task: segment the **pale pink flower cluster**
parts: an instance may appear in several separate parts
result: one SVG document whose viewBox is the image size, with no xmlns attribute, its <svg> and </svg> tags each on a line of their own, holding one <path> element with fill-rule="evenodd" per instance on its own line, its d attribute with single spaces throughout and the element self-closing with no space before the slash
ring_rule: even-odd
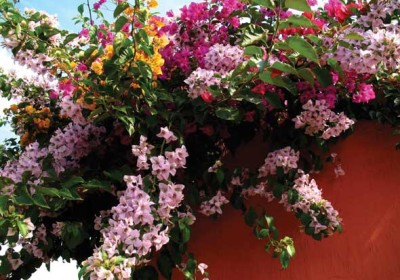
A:
<svg viewBox="0 0 400 280">
<path fill-rule="evenodd" d="M 39 53 L 40 54 L 36 54 L 31 50 L 27 50 L 25 51 L 19 51 L 15 57 L 14 56 L 14 60 L 20 64 L 20 65 L 28 67 L 30 69 L 35 72 L 35 73 L 45 75 L 43 74 L 48 74 L 49 70 L 48 66 L 49 64 L 52 60 L 52 58 L 51 58 L 45 54 Z"/>
<path fill-rule="evenodd" d="M 354 123 L 354 121 L 350 119 L 343 113 L 337 114 L 328 108 L 328 106 L 324 100 L 317 100 L 314 102 L 310 100 L 301 107 L 305 110 L 299 115 L 292 120 L 295 122 L 295 126 L 297 129 L 304 128 L 305 130 L 305 134 L 313 136 L 315 135 L 319 135 L 326 140 L 330 138 L 339 136 L 343 132 L 350 128 Z"/>
<path fill-rule="evenodd" d="M 288 194 L 284 193 L 280 202 L 284 205 L 287 211 L 292 211 L 296 212 L 300 211 L 307 214 L 311 216 L 312 220 L 309 225 L 310 227 L 314 228 L 314 233 L 316 234 L 322 231 L 329 229 L 334 230 L 340 225 L 341 219 L 338 212 L 335 210 L 330 202 L 323 199 L 321 190 L 318 187 L 314 179 L 310 179 L 310 174 L 305 174 L 302 170 L 298 170 L 298 176 L 294 182 L 293 189 L 298 193 L 299 199 L 293 204 L 288 203 Z M 329 221 L 329 225 L 321 225 L 317 218 L 321 213 L 326 216 Z M 312 205 L 317 205 L 319 208 L 318 212 L 311 208 Z"/>
<path fill-rule="evenodd" d="M 205 56 L 205 64 L 204 68 L 198 68 L 190 74 L 190 76 L 184 81 L 189 87 L 188 89 L 189 97 L 196 98 L 207 92 L 208 92 L 208 87 L 213 86 L 221 86 L 221 79 L 227 76 L 229 72 L 237 67 L 243 60 L 243 49 L 238 46 L 225 45 L 221 44 L 216 44 L 210 47 L 210 48 Z"/>
<path fill-rule="evenodd" d="M 74 168 L 79 167 L 79 160 L 87 155 L 100 145 L 100 140 L 101 136 L 105 131 L 105 127 L 97 127 L 91 124 L 84 126 L 82 126 L 76 123 L 70 123 L 65 128 L 56 130 L 49 142 L 48 152 L 51 154 L 54 160 L 53 166 L 58 174 L 69 168 Z"/>
<path fill-rule="evenodd" d="M 200 206 L 200 208 L 199 212 L 207 216 L 213 215 L 217 213 L 218 214 L 222 214 L 222 206 L 229 203 L 229 200 L 223 195 L 222 195 L 221 191 L 218 191 L 217 194 L 208 201 L 204 201 Z"/>
<path fill-rule="evenodd" d="M 348 48 L 343 46 L 339 46 L 337 51 L 327 54 L 327 57 L 332 57 L 339 61 L 342 68 L 346 71 L 354 71 L 360 74 L 365 73 L 372 74 L 376 74 L 380 69 L 394 71 L 399 69 L 400 51 L 400 28 L 397 22 L 383 23 L 388 15 L 393 15 L 393 12 L 400 7 L 398 0 L 392 1 L 379 1 L 375 4 L 370 4 L 370 12 L 366 15 L 361 16 L 353 27 L 344 29 L 344 32 L 338 35 L 338 39 L 346 41 L 350 43 L 352 47 Z M 360 40 L 354 40 L 345 38 L 350 34 L 358 34 L 363 38 Z"/>
<path fill-rule="evenodd" d="M 27 16 L 31 16 L 38 12 L 40 16 L 40 21 L 38 21 L 38 23 L 35 27 L 39 26 L 40 25 L 47 25 L 54 28 L 58 28 L 59 26 L 59 24 L 58 19 L 56 15 L 49 15 L 47 12 L 43 11 L 38 11 L 34 9 L 29 8 L 25 8 L 24 12 Z"/>
<path fill-rule="evenodd" d="M 166 143 L 169 143 L 177 140 L 177 137 L 167 128 L 169 127 L 162 127 L 160 133 L 155 136 L 157 136 L 165 139 Z"/>
<path fill-rule="evenodd" d="M 292 148 L 288 146 L 282 149 L 277 150 L 268 154 L 263 165 L 258 170 L 259 173 L 258 178 L 265 177 L 272 175 L 276 175 L 278 167 L 282 168 L 285 173 L 289 172 L 289 170 L 297 168 L 297 163 L 299 159 L 299 152 L 292 149 Z"/>
<path fill-rule="evenodd" d="M 211 46 L 205 56 L 205 69 L 214 71 L 222 75 L 226 75 L 229 72 L 237 67 L 243 60 L 243 56 L 244 50 L 240 47 L 235 45 L 235 46 L 219 44 L 214 44 L 216 45 Z"/>
<path fill-rule="evenodd" d="M 33 238 L 29 240 L 26 238 L 21 238 L 18 243 L 21 243 L 23 247 L 28 253 L 36 258 L 41 259 L 46 262 L 50 259 L 45 255 L 42 249 L 39 248 L 39 242 L 42 242 L 43 244 L 47 244 L 46 236 L 47 236 L 46 228 L 42 223 L 36 230 L 34 233 Z M 28 224 L 28 228 L 32 233 L 35 227 L 30 221 L 30 218 L 28 218 L 29 220 Z"/>
<path fill-rule="evenodd" d="M 48 101 L 47 95 L 42 93 L 49 92 L 57 87 L 57 82 L 54 76 L 50 74 L 40 75 L 24 75 L 19 72 L 18 73 L 16 69 L 12 69 L 5 72 L 7 73 L 6 83 L 12 85 L 12 87 L 10 90 L 11 97 L 16 100 L 20 103 L 28 103 L 34 106 L 35 105 L 44 106 Z"/>
<path fill-rule="evenodd" d="M 159 203 L 158 213 L 161 218 L 169 219 L 171 217 L 170 212 L 175 209 L 180 205 L 182 201 L 184 196 L 183 193 L 184 185 L 180 184 L 168 183 L 170 184 L 159 183 L 159 187 L 160 191 L 158 205 Z"/>
<path fill-rule="evenodd" d="M 12 180 L 11 184 L 2 188 L 0 193 L 10 195 L 14 192 L 15 188 L 15 184 L 22 182 L 24 173 L 29 172 L 33 179 L 27 183 L 30 185 L 39 185 L 42 181 L 40 178 L 43 172 L 42 163 L 43 158 L 48 155 L 48 149 L 40 147 L 38 142 L 35 142 L 28 145 L 22 153 L 17 160 L 12 161 L 8 161 L 2 169 L 0 169 L 0 177 L 4 177 L 8 178 Z"/>
<path fill-rule="evenodd" d="M 252 186 L 248 188 L 242 190 L 241 194 L 244 198 L 256 196 L 259 196 L 267 199 L 268 202 L 271 202 L 274 198 L 274 196 L 272 192 L 269 188 L 267 184 L 267 182 L 263 181 L 255 186 Z"/>
<path fill-rule="evenodd" d="M 85 125 L 88 123 L 82 113 L 83 106 L 80 104 L 72 100 L 72 96 L 66 96 L 64 97 L 63 97 L 59 104 L 60 110 L 60 115 L 63 117 L 67 117 L 71 119 L 74 123 L 81 125 Z"/>
<path fill-rule="evenodd" d="M 0 171 L 0 176 L 11 179 L 12 183 L 1 190 L 2 194 L 10 194 L 14 193 L 16 183 L 22 182 L 24 172 L 29 172 L 31 177 L 27 184 L 31 186 L 36 186 L 42 184 L 42 178 L 48 174 L 43 170 L 43 159 L 49 155 L 53 157 L 53 166 L 58 174 L 69 168 L 79 167 L 79 160 L 83 157 L 88 155 L 95 148 L 99 146 L 102 133 L 104 133 L 104 128 L 95 126 L 90 124 L 84 127 L 70 122 L 64 129 L 58 129 L 50 139 L 50 143 L 48 147 L 41 148 L 38 142 L 33 142 L 26 147 L 17 160 L 8 161 Z M 31 188 L 31 192 L 34 193 L 34 189 Z"/>
<path fill-rule="evenodd" d="M 183 213 L 176 211 L 181 204 L 184 197 L 183 193 L 184 185 L 171 182 L 170 175 L 176 174 L 176 169 L 185 167 L 187 154 L 186 148 L 183 146 L 172 151 L 168 151 L 161 155 L 149 157 L 155 147 L 147 143 L 147 137 L 141 136 L 139 145 L 132 145 L 132 153 L 138 157 L 138 165 L 143 169 L 151 170 L 153 175 L 152 179 L 155 186 L 159 186 L 152 191 L 158 193 L 153 197 L 151 192 L 145 192 L 142 188 L 144 183 L 141 176 L 123 176 L 127 187 L 119 198 L 119 204 L 109 211 L 103 211 L 95 220 L 95 229 L 100 230 L 102 237 L 102 244 L 87 261 L 82 264 L 86 267 L 86 272 L 90 274 L 90 279 L 130 279 L 132 268 L 146 262 L 149 255 L 154 251 L 158 251 L 169 242 L 169 227 L 171 223 L 172 211 L 180 218 L 187 218 L 192 224 L 195 219 L 189 211 Z M 164 129 L 158 136 L 164 138 L 176 140 L 175 136 Z M 109 216 L 108 224 L 104 228 L 103 218 Z M 149 159 L 152 164 L 148 164 Z"/>
<path fill-rule="evenodd" d="M 109 279 L 103 276 L 110 275 L 111 279 L 130 279 L 132 267 L 139 265 L 145 261 L 147 255 L 151 252 L 153 247 L 158 251 L 161 247 L 169 242 L 168 231 L 168 227 L 163 227 L 162 223 L 155 224 L 155 219 L 153 212 L 154 203 L 148 193 L 142 190 L 143 181 L 141 176 L 125 176 L 124 179 L 128 188 L 119 199 L 119 204 L 111 209 L 111 217 L 109 220 L 109 226 L 101 230 L 103 242 L 100 248 L 97 248 L 92 256 L 82 264 L 87 266 L 86 272 L 91 273 L 90 279 Z M 118 262 L 118 257 L 124 255 L 123 260 Z"/>
<path fill-rule="evenodd" d="M 207 92 L 208 92 L 208 87 L 216 85 L 220 85 L 221 81 L 216 72 L 212 70 L 208 70 L 200 68 L 195 69 L 190 75 L 184 82 L 189 86 L 188 91 L 188 96 L 194 99 L 198 97 Z"/>
<path fill-rule="evenodd" d="M 141 135 L 139 145 L 132 145 L 132 152 L 137 158 L 137 166 L 139 170 L 148 170 L 150 167 L 149 160 L 151 164 L 152 174 L 157 176 L 157 180 L 167 180 L 171 174 L 173 177 L 176 173 L 176 169 L 183 168 L 186 164 L 186 159 L 188 155 L 186 147 L 183 145 L 173 151 L 169 151 L 165 152 L 165 155 L 160 155 L 148 157 L 151 153 L 153 146 L 147 143 L 147 138 Z M 177 140 L 177 138 L 167 127 L 163 127 L 160 132 L 157 136 L 165 139 L 166 143 L 169 143 Z"/>
<path fill-rule="evenodd" d="M 132 147 L 132 151 L 133 155 L 137 157 L 137 168 L 140 170 L 145 170 L 149 169 L 148 156 L 151 152 L 151 150 L 155 147 L 147 143 L 147 137 L 143 136 L 140 136 L 140 141 L 139 145 L 133 145 Z"/>
</svg>

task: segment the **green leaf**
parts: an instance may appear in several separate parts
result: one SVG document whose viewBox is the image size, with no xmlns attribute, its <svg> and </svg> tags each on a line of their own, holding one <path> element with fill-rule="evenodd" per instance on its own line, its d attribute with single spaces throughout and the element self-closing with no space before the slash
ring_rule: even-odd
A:
<svg viewBox="0 0 400 280">
<path fill-rule="evenodd" d="M 20 26 L 19 22 L 15 28 L 15 33 L 16 35 L 20 35 L 21 31 L 21 24 Z"/>
<path fill-rule="evenodd" d="M 81 186 L 87 189 L 102 189 L 109 192 L 112 192 L 111 184 L 107 181 L 101 181 L 96 179 L 92 179 L 94 180 L 90 180 Z"/>
<path fill-rule="evenodd" d="M 272 0 L 253 0 L 252 2 L 255 4 L 266 7 L 272 9 L 276 8 L 275 7 L 275 2 Z"/>
<path fill-rule="evenodd" d="M 300 11 L 311 12 L 312 10 L 309 5 L 307 1 L 308 0 L 285 0 L 285 7 L 288 8 Z"/>
<path fill-rule="evenodd" d="M 247 46 L 244 51 L 244 54 L 247 55 L 259 56 L 263 56 L 264 52 L 260 47 L 254 46 Z"/>
<path fill-rule="evenodd" d="M 271 92 L 267 92 L 265 95 L 265 97 L 270 104 L 271 105 L 276 109 L 282 109 L 283 107 L 281 100 L 278 94 L 276 93 Z"/>
<path fill-rule="evenodd" d="M 351 32 L 347 34 L 346 34 L 344 38 L 345 39 L 347 39 L 359 41 L 365 40 L 365 38 L 363 36 L 356 32 Z"/>
<path fill-rule="evenodd" d="M 62 239 L 65 243 L 66 247 L 72 250 L 76 248 L 79 245 L 83 243 L 83 242 L 87 237 L 87 233 L 84 231 L 83 226 L 81 223 L 76 223 L 69 222 L 64 225 L 61 236 Z"/>
<path fill-rule="evenodd" d="M 41 194 L 35 193 L 32 197 L 32 199 L 35 205 L 36 205 L 40 207 L 50 209 L 50 207 L 47 202 L 43 195 Z"/>
<path fill-rule="evenodd" d="M 182 241 L 183 243 L 187 243 L 190 239 L 191 231 L 190 226 L 184 221 L 180 220 L 179 223 L 179 227 L 181 231 L 182 237 Z"/>
<path fill-rule="evenodd" d="M 84 4 L 80 4 L 77 9 L 78 9 L 78 12 L 82 15 L 84 11 Z"/>
<path fill-rule="evenodd" d="M 333 84 L 333 80 L 331 74 L 329 70 L 325 68 L 321 68 L 317 67 L 313 69 L 313 73 L 314 72 L 316 76 L 318 81 L 322 88 L 325 88 Z"/>
<path fill-rule="evenodd" d="M 283 72 L 295 75 L 298 75 L 298 73 L 296 69 L 292 66 L 288 64 L 278 61 L 277 61 L 270 67 L 279 70 Z"/>
<path fill-rule="evenodd" d="M 283 269 L 285 269 L 289 266 L 290 258 L 290 257 L 287 251 L 286 250 L 282 250 L 280 254 L 279 259 Z"/>
<path fill-rule="evenodd" d="M 301 68 L 297 70 L 301 77 L 306 81 L 310 83 L 311 87 L 315 86 L 314 85 L 314 75 L 312 71 L 308 68 Z"/>
<path fill-rule="evenodd" d="M 293 37 L 289 37 L 286 41 L 288 43 L 289 47 L 303 56 L 318 64 L 319 64 L 319 61 L 318 56 L 313 46 L 304 39 L 298 36 L 291 36 Z"/>
<path fill-rule="evenodd" d="M 7 275 L 12 271 L 11 266 L 6 256 L 1 256 L 0 259 L 0 275 Z"/>
<path fill-rule="evenodd" d="M 66 199 L 69 200 L 82 200 L 82 199 L 76 191 L 64 188 L 59 190 L 59 193 L 61 197 Z"/>
<path fill-rule="evenodd" d="M 269 230 L 265 228 L 264 228 L 260 230 L 259 235 L 260 238 L 264 238 L 268 236 L 269 236 Z"/>
<path fill-rule="evenodd" d="M 118 4 L 115 9 L 113 15 L 115 19 L 118 15 L 119 15 L 126 9 L 129 7 L 129 3 L 127 2 L 123 2 L 119 4 Z"/>
<path fill-rule="evenodd" d="M 293 244 L 290 244 L 286 246 L 286 250 L 289 256 L 292 257 L 295 255 L 295 248 Z"/>
<path fill-rule="evenodd" d="M 267 83 L 281 87 L 287 89 L 290 93 L 295 94 L 297 93 L 297 89 L 295 84 L 291 80 L 286 77 L 282 77 L 280 76 L 276 77 L 272 77 L 270 71 L 264 71 L 263 73 L 259 74 L 259 78 L 263 81 Z"/>
<path fill-rule="evenodd" d="M 240 116 L 240 111 L 239 113 L 238 109 L 229 107 L 220 107 L 215 112 L 217 117 L 221 119 L 226 120 L 232 121 L 239 120 Z"/>
<path fill-rule="evenodd" d="M 296 203 L 298 199 L 298 192 L 295 190 L 294 189 L 290 189 L 290 191 L 289 189 L 287 193 L 288 201 L 291 205 L 292 204 Z"/>
<path fill-rule="evenodd" d="M 216 176 L 219 184 L 222 184 L 224 180 L 225 176 L 225 174 L 223 170 L 222 169 L 218 169 L 216 173 Z"/>
<path fill-rule="evenodd" d="M 126 16 L 122 16 L 118 18 L 115 23 L 115 27 L 114 28 L 115 32 L 119 32 L 128 21 L 128 18 L 124 17 Z"/>
<path fill-rule="evenodd" d="M 65 38 L 63 44 L 65 45 L 73 40 L 78 37 L 78 34 L 68 34 Z"/>
<path fill-rule="evenodd" d="M 306 27 L 319 29 L 320 28 L 311 21 L 311 20 L 306 17 L 302 15 L 293 15 L 289 17 L 279 25 L 279 29 L 293 27 Z M 288 24 L 290 23 L 291 25 Z"/>
<path fill-rule="evenodd" d="M 18 185 L 15 192 L 15 203 L 19 205 L 32 205 L 33 203 L 31 196 L 28 191 L 26 185 Z"/>
<path fill-rule="evenodd" d="M 88 266 L 82 266 L 79 271 L 78 274 L 78 278 L 79 280 L 87 273 L 86 270 Z"/>
<path fill-rule="evenodd" d="M 124 33 L 120 32 L 118 32 L 114 37 L 113 46 L 115 54 L 118 55 L 120 54 L 120 50 L 124 47 L 125 43 L 127 40 Z"/>
<path fill-rule="evenodd" d="M 262 27 L 257 25 L 251 24 L 252 25 L 248 25 L 244 31 L 241 45 L 245 47 L 246 46 L 251 45 L 258 41 L 263 40 L 261 39 L 265 38 L 265 31 Z"/>
<path fill-rule="evenodd" d="M 169 280 L 171 279 L 172 275 L 172 269 L 174 268 L 175 264 L 173 260 L 172 260 L 168 251 L 169 250 L 163 249 L 159 255 L 157 259 L 157 266 L 159 270 L 159 271 L 162 275 L 164 277 Z"/>
<path fill-rule="evenodd" d="M 89 47 L 89 48 L 85 50 L 84 54 L 84 58 L 87 59 L 92 55 L 95 50 L 97 50 L 97 46 L 93 46 Z"/>
<path fill-rule="evenodd" d="M 70 188 L 75 185 L 84 183 L 85 181 L 82 177 L 78 176 L 74 176 L 70 178 L 66 181 L 61 183 L 61 186 L 65 188 Z"/>
<path fill-rule="evenodd" d="M 19 232 L 23 237 L 27 236 L 27 235 L 29 231 L 28 232 L 28 227 L 26 223 L 22 221 L 17 221 L 17 226 L 19 230 Z"/>
<path fill-rule="evenodd" d="M 48 187 L 41 187 L 39 186 L 34 189 L 36 189 L 36 193 L 49 196 L 50 197 L 60 197 L 59 190 L 59 189 Z"/>
<path fill-rule="evenodd" d="M 323 43 L 322 39 L 315 35 L 311 34 L 307 35 L 306 34 L 306 38 L 310 40 L 312 42 L 318 46 L 322 46 L 323 44 Z"/>
<path fill-rule="evenodd" d="M 248 226 L 252 227 L 254 224 L 257 218 L 257 213 L 254 209 L 253 207 L 250 207 L 248 211 L 246 212 L 245 217 L 245 222 Z"/>
<path fill-rule="evenodd" d="M 334 69 L 339 75 L 339 76 L 342 80 L 344 78 L 344 74 L 342 69 L 339 64 L 336 60 L 332 58 L 328 58 L 327 61 L 328 65 Z"/>
<path fill-rule="evenodd" d="M 9 197 L 4 195 L 1 195 L 0 198 L 0 214 L 5 212 L 7 209 L 7 208 Z"/>
<path fill-rule="evenodd" d="M 273 226 L 274 218 L 271 216 L 269 216 L 265 215 L 265 219 L 267 223 L 268 227 L 272 227 Z"/>
</svg>

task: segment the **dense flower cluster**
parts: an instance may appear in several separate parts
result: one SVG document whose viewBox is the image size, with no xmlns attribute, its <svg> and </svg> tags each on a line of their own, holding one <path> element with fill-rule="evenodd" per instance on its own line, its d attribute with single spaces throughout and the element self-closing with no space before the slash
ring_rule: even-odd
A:
<svg viewBox="0 0 400 280">
<path fill-rule="evenodd" d="M 0 176 L 5 177 L 11 179 L 13 183 L 2 189 L 1 192 L 3 194 L 10 194 L 14 193 L 16 183 L 22 182 L 24 173 L 29 172 L 34 179 L 28 182 L 28 183 L 32 185 L 36 185 L 41 183 L 40 177 L 41 177 L 43 171 L 42 166 L 42 159 L 48 155 L 48 149 L 39 147 L 39 143 L 35 142 L 26 147 L 24 152 L 20 156 L 17 160 L 13 161 L 9 161 L 0 171 Z"/>
<path fill-rule="evenodd" d="M 300 115 L 293 119 L 296 128 L 305 128 L 305 134 L 313 136 L 314 135 L 319 135 L 326 140 L 332 137 L 337 137 L 343 132 L 349 129 L 354 123 L 354 121 L 350 119 L 343 113 L 337 114 L 328 108 L 328 106 L 324 100 L 312 102 L 311 100 L 302 106 L 304 110 Z"/>
<path fill-rule="evenodd" d="M 277 168 L 283 168 L 285 174 L 292 169 L 297 173 L 290 190 L 291 192 L 295 191 L 297 198 L 293 201 L 293 193 L 289 199 L 289 191 L 285 191 L 278 199 L 283 204 L 287 211 L 292 211 L 296 213 L 301 213 L 309 215 L 310 221 L 306 224 L 302 224 L 306 227 L 312 228 L 315 235 L 321 232 L 335 231 L 340 225 L 341 220 L 337 211 L 333 208 L 331 203 L 323 199 L 321 190 L 318 187 L 314 179 L 310 179 L 310 175 L 298 168 L 299 153 L 288 147 L 269 153 L 265 161 L 264 165 L 259 168 L 259 177 L 264 178 L 277 174 Z M 242 191 L 242 196 L 251 196 L 258 195 L 265 198 L 269 201 L 274 200 L 274 195 L 267 183 L 263 181 L 258 184 Z"/>
<path fill-rule="evenodd" d="M 184 82 L 189 86 L 188 91 L 190 97 L 195 98 L 208 93 L 208 87 L 221 85 L 221 79 L 226 77 L 229 72 L 237 67 L 243 60 L 243 51 L 240 47 L 220 44 L 216 44 L 211 46 L 204 58 L 205 62 L 204 68 L 198 68 L 193 72 L 190 75 Z"/>
<path fill-rule="evenodd" d="M 82 126 L 76 123 L 71 123 L 62 130 L 58 129 L 49 141 L 48 151 L 54 160 L 53 165 L 57 173 L 63 172 L 67 169 L 79 167 L 79 160 L 87 155 L 100 145 L 101 134 L 104 133 L 104 128 L 95 126 L 91 124 L 84 126 Z"/>
<path fill-rule="evenodd" d="M 277 168 L 282 168 L 285 173 L 292 169 L 297 169 L 297 163 L 299 159 L 299 152 L 294 150 L 290 147 L 285 147 L 285 148 L 271 152 L 267 156 L 263 165 L 259 168 L 258 173 L 259 171 L 259 177 L 266 177 L 270 175 L 275 175 L 277 172 Z"/>
<path fill-rule="evenodd" d="M 177 68 L 187 75 L 192 71 L 198 67 L 207 69 L 206 64 L 206 58 L 210 48 L 214 45 L 219 44 L 227 46 L 229 43 L 229 28 L 238 28 L 239 24 L 239 18 L 235 16 L 231 17 L 231 12 L 244 9 L 245 5 L 237 0 L 214 0 L 209 3 L 205 2 L 199 3 L 192 3 L 182 8 L 180 15 L 176 17 L 171 11 L 169 21 L 162 29 L 171 41 L 161 52 L 162 56 L 166 59 L 163 68 L 163 76 L 169 79 L 172 71 Z M 209 20 L 213 18 L 217 18 L 217 23 Z M 193 67 L 193 61 L 195 66 Z"/>
<path fill-rule="evenodd" d="M 302 170 L 298 170 L 298 176 L 294 182 L 293 189 L 298 193 L 298 199 L 294 204 L 289 202 L 288 193 L 283 194 L 280 202 L 282 203 L 288 211 L 293 211 L 299 213 L 309 214 L 311 218 L 310 222 L 307 226 L 314 229 L 314 233 L 317 234 L 323 231 L 336 230 L 340 225 L 341 219 L 337 210 L 335 210 L 330 202 L 323 199 L 321 190 L 318 187 L 314 179 L 310 179 L 310 174 L 305 174 Z"/>
<path fill-rule="evenodd" d="M 347 29 L 342 33 L 338 35 L 338 39 L 348 42 L 354 47 L 338 46 L 338 50 L 326 55 L 334 58 L 339 61 L 344 71 L 354 71 L 358 73 L 374 74 L 385 70 L 396 71 L 400 57 L 400 52 L 399 48 L 400 42 L 398 34 L 400 30 L 397 21 L 385 23 L 386 18 L 400 8 L 399 3 L 394 1 L 380 1 L 375 4 L 370 4 L 368 13 L 361 16 L 356 26 Z M 332 9 L 328 11 L 340 11 L 343 9 L 337 9 L 331 5 Z M 339 1 L 334 1 L 339 5 L 344 5 Z M 353 39 L 356 34 L 357 38 Z M 350 12 L 350 9 L 345 10 Z"/>
<path fill-rule="evenodd" d="M 39 143 L 35 142 L 27 146 L 24 151 L 17 160 L 8 162 L 0 171 L 0 176 L 12 179 L 12 183 L 0 191 L 4 194 L 12 194 L 15 189 L 15 184 L 22 182 L 26 173 L 29 172 L 30 176 L 28 184 L 34 186 L 42 184 L 42 178 L 47 176 L 46 172 L 43 168 L 43 161 L 46 157 L 50 156 L 54 159 L 53 166 L 58 174 L 68 169 L 79 166 L 79 160 L 83 157 L 87 155 L 100 144 L 100 135 L 104 132 L 104 128 L 100 128 L 90 125 L 83 127 L 78 124 L 71 123 L 63 129 L 58 129 L 49 141 L 50 143 L 48 147 L 40 147 Z M 30 191 L 34 193 L 34 188 Z"/>
<path fill-rule="evenodd" d="M 183 200 L 184 185 L 173 183 L 170 179 L 170 175 L 175 175 L 176 169 L 185 167 L 187 154 L 185 146 L 178 148 L 171 152 L 165 152 L 165 156 L 160 155 L 147 158 L 155 147 L 148 143 L 146 137 L 141 136 L 139 145 L 132 145 L 132 153 L 136 156 L 139 169 L 150 169 L 155 176 L 150 178 L 144 178 L 140 176 L 124 176 L 124 180 L 127 186 L 126 190 L 119 196 L 119 204 L 96 219 L 96 228 L 100 229 L 103 241 L 102 246 L 96 249 L 93 255 L 84 264 L 91 279 L 107 279 L 114 276 L 120 279 L 131 279 L 131 269 L 146 262 L 149 255 L 153 250 L 158 251 L 169 242 L 170 220 L 172 211 L 177 211 Z M 156 188 L 158 200 L 150 193 L 144 191 L 144 183 L 148 179 L 156 186 L 156 179 L 160 180 Z M 165 126 L 157 136 L 163 138 L 169 143 L 178 140 Z M 194 221 L 190 212 L 177 212 L 182 218 L 186 217 L 190 220 Z M 110 216 L 105 227 L 101 229 L 103 216 Z M 151 167 L 148 161 L 152 163 Z"/>
</svg>

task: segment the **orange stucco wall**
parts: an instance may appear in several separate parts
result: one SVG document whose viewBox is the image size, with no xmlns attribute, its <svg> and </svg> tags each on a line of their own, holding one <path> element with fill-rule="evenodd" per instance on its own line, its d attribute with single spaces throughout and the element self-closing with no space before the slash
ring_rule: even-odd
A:
<svg viewBox="0 0 400 280">
<path fill-rule="evenodd" d="M 297 250 L 296 255 L 287 270 L 281 270 L 279 262 L 263 251 L 264 242 L 255 239 L 249 227 L 244 224 L 244 219 L 240 211 L 225 206 L 223 214 L 217 222 L 205 217 L 200 217 L 194 226 L 190 250 L 195 253 L 197 260 L 209 264 L 210 280 L 269 279 L 305 280 L 322 279 L 387 280 L 400 279 L 400 151 L 395 151 L 394 145 L 400 138 L 392 136 L 392 129 L 375 123 L 364 122 L 357 124 L 355 133 L 345 140 L 335 145 L 331 151 L 338 153 L 342 166 L 346 173 L 344 177 L 336 178 L 331 165 L 327 165 L 323 172 L 314 176 L 323 191 L 325 198 L 331 201 L 343 218 L 344 232 L 318 242 L 298 231 L 300 223 L 290 213 L 286 213 L 278 203 L 268 203 L 262 200 L 251 201 L 259 209 L 264 206 L 276 219 L 276 224 L 281 234 L 293 236 Z M 261 164 L 265 155 L 263 145 L 253 144 L 239 152 L 238 158 L 248 166 L 256 167 Z"/>
</svg>

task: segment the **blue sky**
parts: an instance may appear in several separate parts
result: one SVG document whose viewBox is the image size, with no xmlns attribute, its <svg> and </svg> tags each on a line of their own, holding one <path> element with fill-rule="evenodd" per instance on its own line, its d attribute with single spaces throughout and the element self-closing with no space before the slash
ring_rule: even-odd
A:
<svg viewBox="0 0 400 280">
<path fill-rule="evenodd" d="M 19 6 L 23 8 L 27 7 L 45 11 L 51 14 L 56 14 L 60 22 L 62 28 L 76 32 L 80 31 L 80 27 L 73 24 L 72 18 L 78 14 L 77 7 L 82 4 L 87 2 L 83 0 L 68 0 L 61 2 L 62 1 L 40 0 L 21 0 Z M 159 0 L 159 6 L 156 11 L 163 15 L 169 10 L 177 10 L 184 5 L 193 2 L 197 2 L 199 1 L 177 0 Z M 91 7 L 95 1 L 89 0 Z M 103 5 L 107 8 L 107 4 L 107 3 Z"/>
</svg>

